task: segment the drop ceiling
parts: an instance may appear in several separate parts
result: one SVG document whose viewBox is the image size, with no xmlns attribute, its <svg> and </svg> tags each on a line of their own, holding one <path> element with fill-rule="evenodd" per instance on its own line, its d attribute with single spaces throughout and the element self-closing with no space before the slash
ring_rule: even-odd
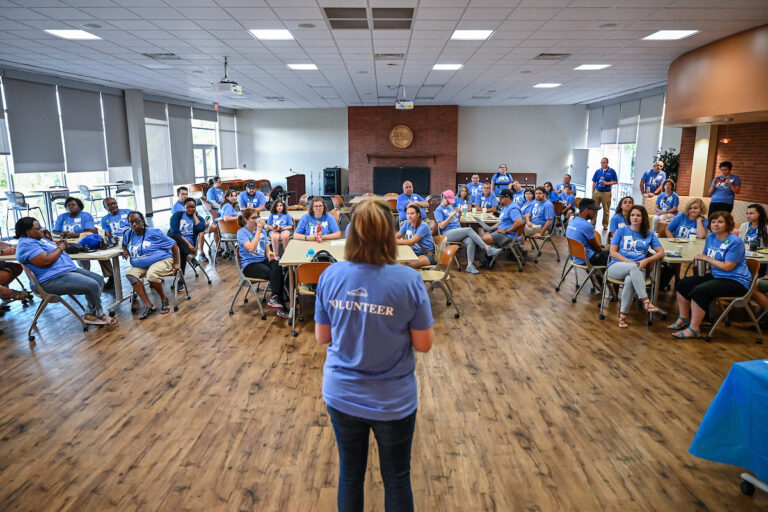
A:
<svg viewBox="0 0 768 512">
<path fill-rule="evenodd" d="M 139 88 L 145 92 L 238 108 L 317 108 L 390 104 L 400 84 L 417 105 L 450 104 L 481 106 L 563 104 L 586 103 L 666 83 L 668 65 L 682 53 L 734 33 L 768 23 L 768 0 L 276 0 L 0 0 L 0 65 L 124 88 Z M 411 29 L 332 29 L 324 8 L 365 8 L 369 27 L 374 27 L 374 8 L 413 8 Z M 242 97 L 214 94 L 209 86 L 223 77 L 223 56 L 229 56 L 229 78 L 240 83 L 246 93 Z M 645 41 L 641 38 L 661 29 L 697 29 L 702 32 L 681 41 Z M 46 34 L 45 29 L 74 29 L 86 30 L 103 38 L 95 41 L 69 41 Z M 258 41 L 247 31 L 251 29 L 289 29 L 295 41 Z M 455 29 L 492 29 L 495 33 L 486 41 L 450 41 Z M 564 60 L 533 60 L 540 53 L 570 53 Z M 315 63 L 318 71 L 293 71 L 286 66 L 297 63 Z M 581 64 L 611 64 L 601 71 L 573 71 Z M 432 71 L 437 64 L 463 64 L 459 71 Z M 402 60 L 375 60 L 374 54 L 405 54 Z M 144 55 L 173 53 L 178 59 L 157 61 Z M 532 88 L 536 83 L 562 83 L 560 87 L 549 89 Z"/>
</svg>

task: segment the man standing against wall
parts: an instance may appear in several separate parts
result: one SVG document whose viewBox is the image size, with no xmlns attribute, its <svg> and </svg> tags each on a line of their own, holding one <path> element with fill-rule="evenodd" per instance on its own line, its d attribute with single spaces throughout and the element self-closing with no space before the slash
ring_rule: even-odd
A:
<svg viewBox="0 0 768 512">
<path fill-rule="evenodd" d="M 618 184 L 618 177 L 616 171 L 608 166 L 609 160 L 605 157 L 601 159 L 601 168 L 595 172 L 592 179 L 593 185 L 592 196 L 595 202 L 602 205 L 603 218 L 602 218 L 603 230 L 607 230 L 609 222 L 609 216 L 612 194 L 612 186 Z M 594 225 L 597 220 L 594 216 L 591 220 Z"/>
</svg>

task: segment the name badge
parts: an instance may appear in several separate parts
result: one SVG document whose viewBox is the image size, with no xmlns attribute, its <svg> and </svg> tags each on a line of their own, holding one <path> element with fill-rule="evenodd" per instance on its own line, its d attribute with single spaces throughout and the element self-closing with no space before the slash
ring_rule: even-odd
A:
<svg viewBox="0 0 768 512">
<path fill-rule="evenodd" d="M 412 230 L 408 229 L 406 232 L 406 237 L 411 238 L 412 238 L 413 234 Z"/>
</svg>

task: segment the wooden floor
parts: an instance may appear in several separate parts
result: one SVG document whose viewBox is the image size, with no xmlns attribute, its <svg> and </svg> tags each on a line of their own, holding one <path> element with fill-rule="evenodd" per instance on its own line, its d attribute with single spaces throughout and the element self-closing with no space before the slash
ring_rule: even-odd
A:
<svg viewBox="0 0 768 512">
<path fill-rule="evenodd" d="M 60 304 L 44 312 L 36 345 L 31 347 L 25 335 L 34 309 L 17 304 L 0 321 L 5 331 L 0 340 L 0 510 L 69 511 L 141 510 L 334 511 L 338 464 L 335 442 L 320 392 L 325 349 L 315 343 L 309 318 L 297 339 L 290 336 L 287 323 L 268 311 L 267 321 L 260 321 L 254 301 L 239 306 L 234 316 L 227 315 L 235 271 L 228 260 L 212 269 L 213 286 L 199 279 L 191 285 L 192 301 L 182 303 L 179 313 L 132 320 L 127 303 L 118 311 L 119 327 L 92 329 L 85 335 Z M 454 287 L 463 315 L 456 321 L 438 289 L 432 292 L 436 339 L 431 353 L 417 355 L 420 404 L 413 450 L 413 484 L 417 511 L 539 511 L 764 510 L 768 505 L 765 493 L 746 498 L 739 490 L 740 469 L 695 458 L 687 452 L 700 421 L 733 362 L 766 357 L 766 346 L 755 345 L 753 332 L 736 326 L 722 328 L 712 343 L 674 341 L 660 320 L 649 328 L 638 310 L 630 314 L 631 329 L 618 330 L 614 303 L 605 322 L 597 319 L 597 298 L 584 294 L 577 304 L 571 304 L 572 283 L 559 294 L 553 291 L 558 270 L 550 249 L 537 266 L 531 261 L 523 274 L 506 260 L 496 270 L 478 275 L 458 274 Z M 383 490 L 373 443 L 366 486 L 366 510 L 383 510 Z"/>
</svg>

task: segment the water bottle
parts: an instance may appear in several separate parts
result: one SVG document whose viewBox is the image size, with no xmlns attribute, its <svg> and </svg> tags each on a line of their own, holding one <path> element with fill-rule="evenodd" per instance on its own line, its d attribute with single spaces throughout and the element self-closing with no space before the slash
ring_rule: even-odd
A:
<svg viewBox="0 0 768 512">
<path fill-rule="evenodd" d="M 317 241 L 318 243 L 322 242 L 322 227 L 320 223 L 319 222 L 316 226 L 316 235 Z"/>
<path fill-rule="evenodd" d="M 309 262 L 310 261 L 314 258 L 315 254 L 315 253 L 314 249 L 311 248 L 307 251 L 306 258 Z"/>
</svg>

